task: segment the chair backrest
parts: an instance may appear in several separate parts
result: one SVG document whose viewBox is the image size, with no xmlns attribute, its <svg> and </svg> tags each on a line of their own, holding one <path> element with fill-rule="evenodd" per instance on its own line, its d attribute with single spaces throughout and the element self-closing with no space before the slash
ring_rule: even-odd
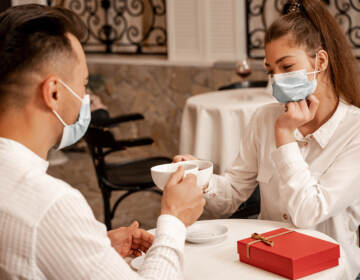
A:
<svg viewBox="0 0 360 280">
<path fill-rule="evenodd" d="M 94 161 L 96 167 L 99 161 L 103 163 L 104 159 L 104 149 L 113 147 L 114 143 L 115 143 L 115 139 L 112 133 L 101 126 L 101 122 L 102 123 L 110 118 L 108 111 L 103 109 L 98 109 L 100 110 L 93 111 L 91 115 L 91 122 L 87 131 L 84 138 L 90 150 L 92 157 Z"/>
<path fill-rule="evenodd" d="M 88 146 L 90 153 L 94 166 L 97 176 L 98 180 L 101 186 L 101 180 L 105 175 L 105 159 L 103 141 L 115 141 L 111 133 L 94 127 L 89 127 L 89 128 L 84 138 Z"/>
<path fill-rule="evenodd" d="M 102 178 L 106 178 L 105 165 L 105 161 L 106 151 L 114 147 L 116 141 L 112 132 L 102 127 L 101 124 L 106 121 L 110 118 L 108 111 L 103 109 L 92 111 L 91 122 L 87 131 L 84 138 L 88 146 L 100 186 L 102 186 Z"/>
</svg>

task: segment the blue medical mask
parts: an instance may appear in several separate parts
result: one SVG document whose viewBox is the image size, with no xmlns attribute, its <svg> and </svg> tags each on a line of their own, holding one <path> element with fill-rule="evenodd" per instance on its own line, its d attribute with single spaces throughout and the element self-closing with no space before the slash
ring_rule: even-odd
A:
<svg viewBox="0 0 360 280">
<path fill-rule="evenodd" d="M 272 87 L 273 89 L 273 96 L 281 103 L 295 102 L 306 99 L 307 97 L 315 91 L 317 86 L 316 73 L 320 73 L 318 72 L 315 67 L 315 71 L 306 73 L 306 69 L 280 74 L 275 74 L 272 79 L 273 79 Z M 310 75 L 313 74 L 313 80 L 311 81 L 308 80 L 307 75 Z M 315 66 L 317 61 L 317 56 L 316 55 Z"/>
<path fill-rule="evenodd" d="M 90 98 L 88 94 L 82 99 L 66 84 L 63 81 L 59 80 L 60 83 L 72 94 L 82 103 L 78 119 L 75 123 L 71 125 L 67 125 L 60 116 L 54 109 L 53 112 L 60 121 L 64 126 L 62 137 L 60 143 L 56 149 L 59 150 L 71 145 L 77 142 L 83 137 L 87 130 L 91 120 Z"/>
</svg>

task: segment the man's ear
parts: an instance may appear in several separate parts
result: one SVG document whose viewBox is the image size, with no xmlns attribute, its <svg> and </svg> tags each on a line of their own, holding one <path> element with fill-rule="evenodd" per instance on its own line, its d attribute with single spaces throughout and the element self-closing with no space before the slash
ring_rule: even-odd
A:
<svg viewBox="0 0 360 280">
<path fill-rule="evenodd" d="M 58 79 L 55 75 L 51 75 L 44 81 L 41 88 L 42 92 L 42 96 L 45 104 L 51 111 L 53 110 L 57 111 L 59 102 L 59 94 L 60 82 L 59 84 Z"/>
<path fill-rule="evenodd" d="M 324 71 L 328 68 L 328 62 L 329 64 L 328 56 L 327 52 L 324 50 L 320 50 L 317 55 L 317 63 L 316 68 L 317 66 L 317 70 Z"/>
</svg>

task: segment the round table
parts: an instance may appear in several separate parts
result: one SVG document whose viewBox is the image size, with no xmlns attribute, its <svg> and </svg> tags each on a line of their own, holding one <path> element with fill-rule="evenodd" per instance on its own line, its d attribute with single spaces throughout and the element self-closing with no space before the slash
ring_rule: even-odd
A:
<svg viewBox="0 0 360 280">
<path fill-rule="evenodd" d="M 214 163 L 214 169 L 216 173 L 222 174 L 225 170 L 231 166 L 239 151 L 240 141 L 245 129 L 255 110 L 260 106 L 270 103 L 276 102 L 267 88 L 249 88 L 214 92 L 194 96 L 188 99 L 184 108 L 182 117 L 180 137 L 180 145 L 179 150 L 180 154 L 191 154 L 199 158 L 210 160 Z"/>
<path fill-rule="evenodd" d="M 256 267 L 240 262 L 237 252 L 237 240 L 243 239 L 249 237 L 255 232 L 262 233 L 283 227 L 293 229 L 291 225 L 279 222 L 249 219 L 226 219 L 222 220 L 216 220 L 200 221 L 196 223 L 212 223 L 224 225 L 228 227 L 228 234 L 225 240 L 215 243 L 194 244 L 186 242 L 184 259 L 185 263 L 184 271 L 185 275 L 185 280 L 191 280 L 204 279 L 208 280 L 229 279 L 250 279 L 254 280 L 275 279 L 286 279 L 284 277 L 268 272 Z M 344 279 L 346 259 L 344 251 L 340 248 L 340 257 L 338 266 L 301 278 L 305 280 L 316 279 Z M 294 229 L 298 232 L 306 234 L 325 240 L 336 243 L 332 238 L 318 231 L 312 230 Z"/>
</svg>

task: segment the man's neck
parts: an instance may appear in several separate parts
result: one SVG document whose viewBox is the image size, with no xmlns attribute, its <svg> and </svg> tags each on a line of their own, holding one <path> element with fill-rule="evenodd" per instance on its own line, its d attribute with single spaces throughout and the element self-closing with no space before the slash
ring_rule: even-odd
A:
<svg viewBox="0 0 360 280">
<path fill-rule="evenodd" d="M 6 112 L 0 114 L 0 137 L 7 138 L 18 142 L 25 146 L 36 154 L 40 157 L 46 160 L 48 152 L 51 147 L 51 139 L 42 137 L 47 130 L 45 127 L 37 127 L 33 124 L 31 119 L 27 117 L 27 115 L 22 112 L 21 113 L 15 112 Z"/>
</svg>

